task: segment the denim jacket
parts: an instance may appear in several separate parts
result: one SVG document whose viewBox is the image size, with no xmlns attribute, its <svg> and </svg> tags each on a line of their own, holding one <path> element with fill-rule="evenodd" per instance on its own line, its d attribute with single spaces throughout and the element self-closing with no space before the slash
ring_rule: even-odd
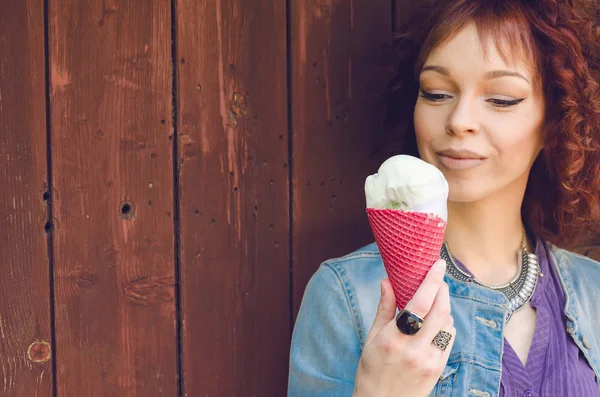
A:
<svg viewBox="0 0 600 397">
<path fill-rule="evenodd" d="M 344 257 L 329 260 L 323 263 L 307 285 L 292 337 L 288 397 L 350 397 L 353 393 L 355 375 L 366 337 L 373 322 L 380 297 L 379 283 L 386 275 L 377 246 L 373 243 Z M 448 362 L 430 396 L 463 396 L 490 397 L 499 395 L 502 364 L 504 319 L 507 313 L 507 300 L 502 293 L 446 276 L 445 280 L 449 287 L 456 337 Z M 596 382 L 600 384 L 600 311 L 597 295 L 600 284 L 600 264 L 584 256 L 550 245 L 550 266 L 556 266 L 566 298 L 565 310 L 566 328 L 596 374 Z"/>
</svg>

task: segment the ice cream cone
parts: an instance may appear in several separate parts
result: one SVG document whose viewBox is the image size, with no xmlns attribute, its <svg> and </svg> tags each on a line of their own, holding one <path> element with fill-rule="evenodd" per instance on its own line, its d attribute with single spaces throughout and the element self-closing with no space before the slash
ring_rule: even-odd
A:
<svg viewBox="0 0 600 397">
<path fill-rule="evenodd" d="M 381 209 L 367 208 L 367 215 L 389 279 L 393 288 L 398 309 L 403 309 L 413 296 L 431 267 L 439 257 L 446 227 L 446 221 L 438 215 L 431 213 L 390 209 Z"/>
</svg>

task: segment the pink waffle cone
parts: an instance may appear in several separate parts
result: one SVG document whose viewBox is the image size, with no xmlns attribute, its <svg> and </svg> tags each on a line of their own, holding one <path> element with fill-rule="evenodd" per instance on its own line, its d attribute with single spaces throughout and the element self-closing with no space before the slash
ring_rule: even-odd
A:
<svg viewBox="0 0 600 397">
<path fill-rule="evenodd" d="M 367 215 L 389 279 L 393 288 L 398 309 L 403 309 L 413 296 L 431 267 L 439 257 L 446 227 L 446 222 L 439 215 L 400 210 L 367 208 Z"/>
</svg>

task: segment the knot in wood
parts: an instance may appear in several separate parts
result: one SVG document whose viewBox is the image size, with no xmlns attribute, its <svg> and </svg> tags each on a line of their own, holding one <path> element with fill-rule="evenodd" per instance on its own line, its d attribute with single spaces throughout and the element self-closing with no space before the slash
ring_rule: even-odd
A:
<svg viewBox="0 0 600 397">
<path fill-rule="evenodd" d="M 27 357 L 31 362 L 38 363 L 44 363 L 48 361 L 51 357 L 51 347 L 49 343 L 41 340 L 37 340 L 31 344 L 28 348 L 27 353 Z"/>
<path fill-rule="evenodd" d="M 236 120 L 241 117 L 245 117 L 247 114 L 247 106 L 248 108 L 247 102 L 244 96 L 239 93 L 234 93 L 232 100 L 230 104 L 230 113 L 234 120 Z"/>
<path fill-rule="evenodd" d="M 173 301 L 175 293 L 175 283 L 173 277 L 149 277 L 132 281 L 126 284 L 123 288 L 124 295 L 132 301 L 138 304 L 145 305 L 150 305 Z"/>
</svg>

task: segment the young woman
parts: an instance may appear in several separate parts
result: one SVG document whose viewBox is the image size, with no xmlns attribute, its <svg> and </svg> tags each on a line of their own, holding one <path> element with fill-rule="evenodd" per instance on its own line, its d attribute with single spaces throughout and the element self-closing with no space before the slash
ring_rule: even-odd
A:
<svg viewBox="0 0 600 397">
<path fill-rule="evenodd" d="M 573 0 L 442 0 L 432 9 L 413 17 L 398 36 L 398 67 L 387 94 L 388 122 L 404 135 L 398 138 L 418 156 L 442 170 L 451 188 L 448 201 L 449 220 L 441 255 L 401 317 L 396 318 L 395 299 L 375 243 L 344 257 L 323 262 L 307 286 L 293 335 L 290 359 L 289 396 L 373 397 L 426 396 L 600 396 L 600 307 L 594 295 L 600 286 L 600 264 L 564 249 L 600 225 L 600 92 L 598 84 L 597 29 L 590 16 L 596 11 Z"/>
</svg>

